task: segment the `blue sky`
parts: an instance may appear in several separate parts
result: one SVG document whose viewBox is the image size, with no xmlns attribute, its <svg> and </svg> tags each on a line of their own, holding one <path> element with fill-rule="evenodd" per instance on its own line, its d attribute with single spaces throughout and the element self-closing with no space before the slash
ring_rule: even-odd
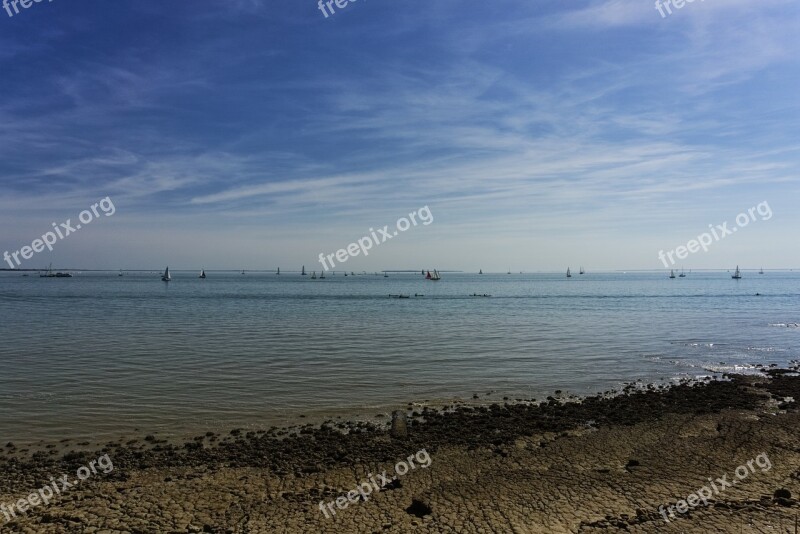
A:
<svg viewBox="0 0 800 534">
<path fill-rule="evenodd" d="M 657 251 L 672 249 L 765 200 L 775 214 L 680 262 L 688 268 L 800 267 L 796 230 L 800 221 L 800 5 L 794 0 L 708 0 L 688 4 L 663 19 L 650 0 L 421 1 L 358 0 L 325 19 L 313 0 L 172 0 L 57 0 L 35 4 L 10 18 L 0 10 L 0 251 L 15 251 L 105 196 L 111 196 L 117 210 L 22 264 L 98 268 L 293 268 L 316 265 L 319 252 L 330 253 L 422 206 L 430 206 L 435 223 L 413 228 L 347 265 L 348 270 L 400 268 L 555 270 L 583 265 L 591 269 L 658 269 Z"/>
</svg>

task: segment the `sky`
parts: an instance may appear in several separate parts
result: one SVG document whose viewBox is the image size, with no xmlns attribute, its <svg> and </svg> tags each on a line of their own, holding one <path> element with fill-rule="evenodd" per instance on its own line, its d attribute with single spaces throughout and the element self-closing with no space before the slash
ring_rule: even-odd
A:
<svg viewBox="0 0 800 534">
<path fill-rule="evenodd" d="M 0 13 L 0 251 L 16 252 L 69 218 L 74 228 L 80 213 L 107 196 L 114 205 L 113 216 L 103 214 L 21 263 L 21 268 L 164 269 L 319 269 L 318 254 L 330 254 L 427 205 L 434 222 L 415 226 L 345 262 L 346 270 L 416 269 L 514 271 L 642 269 L 663 269 L 658 251 L 670 251 L 766 202 L 771 217 L 754 216 L 748 225 L 675 263 L 684 268 L 800 268 L 796 231 L 800 221 L 800 4 L 795 0 L 697 0 L 662 16 L 651 0 L 356 0 L 325 14 L 313 0 L 54 0 Z"/>
</svg>

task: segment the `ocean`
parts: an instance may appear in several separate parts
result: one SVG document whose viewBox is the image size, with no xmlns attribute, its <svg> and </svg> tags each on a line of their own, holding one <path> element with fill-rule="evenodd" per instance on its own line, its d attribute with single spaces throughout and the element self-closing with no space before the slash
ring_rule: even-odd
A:
<svg viewBox="0 0 800 534">
<path fill-rule="evenodd" d="M 0 272 L 0 441 L 27 442 L 73 439 L 103 440 L 131 434 L 155 433 L 177 437 L 235 428 L 258 429 L 331 417 L 367 418 L 415 403 L 439 406 L 459 400 L 478 403 L 547 397 L 557 390 L 581 396 L 618 388 L 626 381 L 661 382 L 700 377 L 728 371 L 753 372 L 753 365 L 784 365 L 800 358 L 799 272 L 745 271 L 743 280 L 732 280 L 729 272 L 693 272 L 685 278 L 668 279 L 662 272 L 590 272 L 567 279 L 563 273 L 503 274 L 442 273 L 442 281 L 426 281 L 419 273 L 343 276 L 342 271 L 318 281 L 296 274 L 208 272 L 208 279 L 198 280 L 198 272 L 173 272 L 170 284 L 161 282 L 159 273 L 76 273 L 74 278 L 51 279 Z M 390 294 L 410 295 L 408 299 L 389 298 Z"/>
</svg>

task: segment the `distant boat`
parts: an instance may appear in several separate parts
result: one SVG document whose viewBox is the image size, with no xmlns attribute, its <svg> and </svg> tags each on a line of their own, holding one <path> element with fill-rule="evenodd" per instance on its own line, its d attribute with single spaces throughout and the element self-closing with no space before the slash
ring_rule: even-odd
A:
<svg viewBox="0 0 800 534">
<path fill-rule="evenodd" d="M 324 271 L 321 271 L 321 274 L 319 278 L 321 279 L 325 279 Z"/>
<path fill-rule="evenodd" d="M 432 277 L 430 271 L 428 271 L 425 277 L 428 280 L 432 279 Z"/>
<path fill-rule="evenodd" d="M 346 277 L 349 275 L 345 272 L 344 275 Z"/>
<path fill-rule="evenodd" d="M 732 279 L 737 279 L 737 280 L 742 278 L 738 265 L 737 266 L 735 272 L 732 276 Z"/>
<path fill-rule="evenodd" d="M 686 277 L 686 275 L 683 269 L 682 268 L 681 274 L 678 276 L 682 278 Z"/>
<path fill-rule="evenodd" d="M 511 274 L 510 266 L 507 273 L 508 275 L 512 275 Z"/>
<path fill-rule="evenodd" d="M 566 277 L 569 278 L 571 278 L 572 277 L 569 266 L 566 273 Z"/>
<path fill-rule="evenodd" d="M 388 273 L 384 272 L 384 278 L 388 278 Z"/>
<path fill-rule="evenodd" d="M 317 279 L 316 273 L 314 270 L 311 277 L 311 279 Z"/>
<path fill-rule="evenodd" d="M 301 274 L 302 276 L 306 276 L 308 274 L 305 272 L 305 268 L 303 265 L 302 268 Z"/>
<path fill-rule="evenodd" d="M 171 278 L 169 270 L 169 267 L 167 266 L 165 271 L 161 278 L 163 282 L 168 282 L 172 279 Z"/>
<path fill-rule="evenodd" d="M 430 280 L 435 281 L 437 281 L 441 279 L 441 277 L 437 270 L 434 269 L 434 272 L 430 279 Z"/>
<path fill-rule="evenodd" d="M 280 268 L 278 267 L 276 274 L 276 275 L 280 275 Z"/>
<path fill-rule="evenodd" d="M 201 272 L 199 276 L 200 279 L 206 279 L 206 277 L 207 277 L 205 272 L 204 269 L 201 269 Z"/>
<path fill-rule="evenodd" d="M 58 272 L 54 273 L 52 269 L 52 262 L 44 274 L 38 275 L 42 278 L 69 278 L 74 276 L 70 273 L 62 272 Z"/>
<path fill-rule="evenodd" d="M 120 277 L 124 276 L 123 275 L 123 273 L 121 269 L 118 275 Z"/>
<path fill-rule="evenodd" d="M 481 268 L 479 271 L 479 275 L 482 275 L 483 273 Z"/>
<path fill-rule="evenodd" d="M 246 274 L 244 268 L 241 272 L 241 275 L 245 275 Z"/>
<path fill-rule="evenodd" d="M 579 274 L 581 275 L 585 274 L 585 272 L 582 266 L 579 269 Z"/>
<path fill-rule="evenodd" d="M 676 278 L 676 274 L 675 276 L 674 270 L 671 270 L 669 278 L 672 279 Z"/>
<path fill-rule="evenodd" d="M 425 275 L 426 274 L 424 269 L 422 269 L 421 273 L 424 277 Z"/>
<path fill-rule="evenodd" d="M 762 267 L 759 272 L 760 275 L 763 275 L 764 274 L 763 267 Z"/>
</svg>

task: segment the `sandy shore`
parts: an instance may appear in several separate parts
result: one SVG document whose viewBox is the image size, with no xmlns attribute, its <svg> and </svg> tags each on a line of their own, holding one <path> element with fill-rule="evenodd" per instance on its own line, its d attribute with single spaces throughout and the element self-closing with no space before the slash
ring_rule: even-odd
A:
<svg viewBox="0 0 800 534">
<path fill-rule="evenodd" d="M 247 433 L 233 430 L 227 437 L 209 433 L 178 447 L 151 437 L 63 455 L 55 450 L 26 455 L 7 445 L 0 466 L 0 532 L 136 532 L 145 533 L 198 532 L 241 533 L 282 532 L 508 532 L 523 533 L 610 532 L 732 532 L 794 533 L 800 505 L 800 409 L 789 397 L 800 400 L 800 377 L 775 370 L 768 377 L 738 376 L 722 381 L 664 387 L 629 387 L 624 394 L 611 398 L 593 397 L 577 402 L 553 398 L 542 404 L 515 404 L 409 412 L 406 438 L 390 434 L 387 424 L 339 423 Z M 40 502 L 6 522 L 7 507 L 66 474 L 72 483 L 82 466 L 85 479 L 44 504 Z M 97 459 L 107 454 L 114 467 L 106 473 Z"/>
</svg>

